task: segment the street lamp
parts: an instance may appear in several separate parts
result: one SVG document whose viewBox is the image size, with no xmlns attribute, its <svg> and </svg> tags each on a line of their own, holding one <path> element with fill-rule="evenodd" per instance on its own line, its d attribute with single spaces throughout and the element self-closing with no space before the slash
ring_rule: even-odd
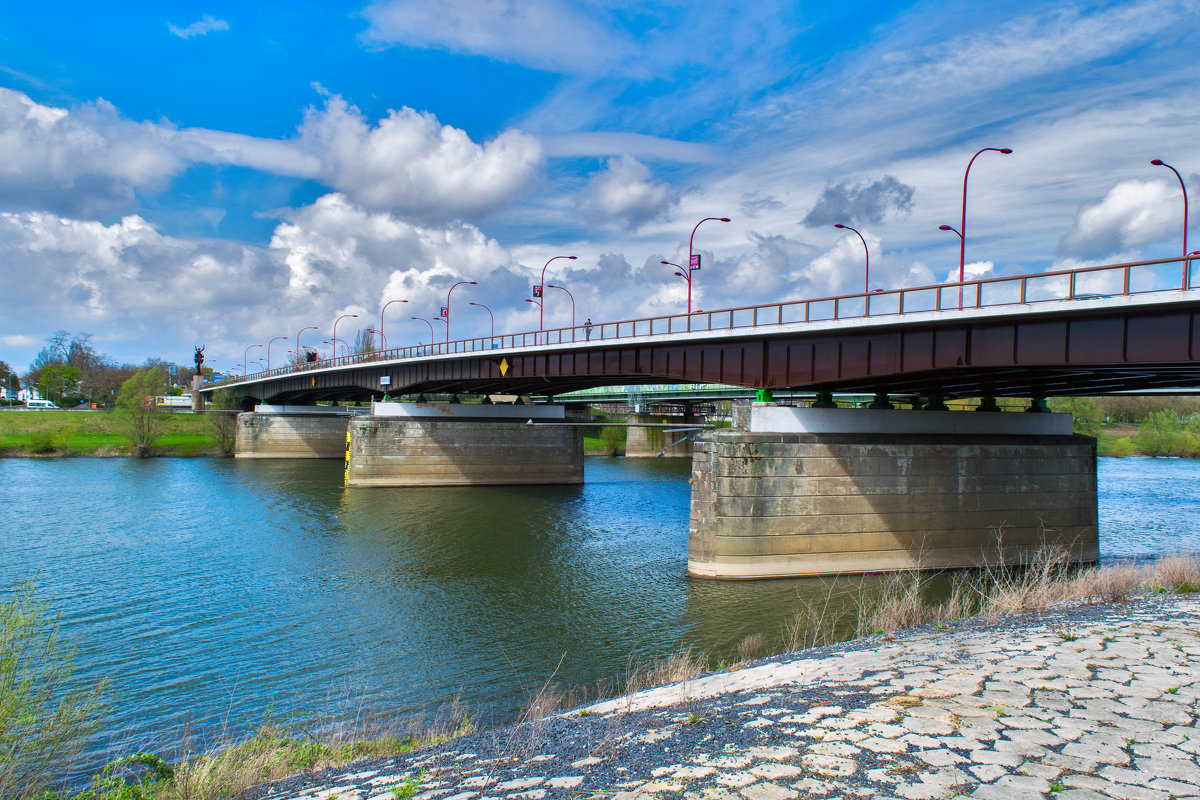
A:
<svg viewBox="0 0 1200 800">
<path fill-rule="evenodd" d="M 575 328 L 575 305 L 573 297 L 569 290 L 562 286 L 552 285 L 547 285 L 548 288 L 560 289 L 567 293 L 571 301 L 571 307 L 572 311 L 571 316 L 571 327 Z"/>
<path fill-rule="evenodd" d="M 386 342 L 386 338 L 381 330 L 373 328 L 368 328 L 367 331 L 371 333 L 377 333 L 381 338 L 382 349 L 387 350 Z"/>
<path fill-rule="evenodd" d="M 1183 247 L 1184 259 L 1188 257 L 1187 240 L 1188 212 L 1188 202 L 1185 183 L 1183 179 L 1178 171 L 1172 166 L 1164 162 L 1160 159 L 1154 159 L 1150 163 L 1156 166 L 1164 166 L 1171 170 L 1176 176 L 1180 184 L 1183 195 L 1184 210 L 1183 233 Z M 1188 287 L 1188 267 L 1190 262 L 1184 261 L 1184 266 L 1183 285 L 1182 287 L 1185 291 Z"/>
<path fill-rule="evenodd" d="M 267 344 L 267 361 L 266 365 L 267 371 L 270 371 L 270 347 L 273 342 L 277 340 L 282 340 L 286 341 L 288 337 L 282 336 L 271 338 Z"/>
<path fill-rule="evenodd" d="M 958 230 L 951 226 L 943 224 L 939 226 L 939 230 L 948 231 L 955 233 L 962 240 L 962 234 Z"/>
<path fill-rule="evenodd" d="M 413 316 L 410 319 L 423 322 L 427 324 L 430 330 L 431 338 L 431 345 L 435 336 L 432 324 L 428 319 Z"/>
<path fill-rule="evenodd" d="M 244 375 L 248 374 L 247 370 L 248 364 L 247 359 L 249 350 L 258 347 L 263 347 L 263 344 L 254 344 L 247 347 L 244 352 L 243 367 L 243 371 Z"/>
<path fill-rule="evenodd" d="M 380 322 L 379 327 L 379 332 L 382 338 L 384 327 L 384 314 L 386 311 L 387 307 L 394 303 L 407 303 L 407 300 L 391 300 L 384 304 L 381 310 Z"/>
<path fill-rule="evenodd" d="M 981 148 L 970 160 L 964 173 L 962 209 L 962 215 L 960 227 L 956 232 L 960 238 L 960 265 L 959 288 L 959 309 L 963 307 L 963 294 L 962 285 L 965 279 L 965 243 L 967 192 L 967 186 L 970 168 L 977 157 L 984 152 L 992 151 L 1007 155 L 1013 152 L 1010 148 Z"/>
<path fill-rule="evenodd" d="M 576 260 L 577 256 L 572 255 L 568 256 L 556 256 L 549 259 L 543 267 L 538 288 L 539 292 L 545 285 L 545 275 L 546 269 L 551 262 L 558 259 Z M 541 303 L 538 303 L 540 309 L 539 318 L 539 331 L 544 330 L 544 308 Z"/>
<path fill-rule="evenodd" d="M 848 230 L 856 234 L 862 243 L 864 248 L 865 258 L 864 281 L 864 294 L 868 296 L 870 292 L 869 285 L 869 249 L 865 240 L 859 231 L 849 226 L 838 223 L 833 225 L 835 228 Z"/>
<path fill-rule="evenodd" d="M 485 309 L 489 314 L 491 322 L 491 329 L 490 336 L 494 339 L 494 315 L 489 307 L 481 303 L 469 302 L 469 305 L 481 307 Z"/>
<path fill-rule="evenodd" d="M 447 303 L 444 312 L 444 321 L 446 325 L 446 343 L 449 344 L 449 326 L 450 304 L 450 298 L 451 294 L 456 287 L 460 285 L 477 285 L 477 282 L 473 281 L 459 281 L 450 287 L 447 296 Z"/>
<path fill-rule="evenodd" d="M 694 227 L 689 239 L 688 292 L 687 312 L 690 316 L 692 312 L 692 281 L 690 275 L 691 271 L 700 269 L 700 260 L 698 255 L 693 255 L 693 245 L 695 233 L 699 226 L 707 221 L 712 221 L 731 222 L 730 218 L 706 218 L 699 221 Z"/>
<path fill-rule="evenodd" d="M 337 323 L 346 318 L 358 318 L 358 314 L 346 314 L 340 316 L 334 321 L 333 325 L 334 357 L 337 358 L 337 346 L 336 344 L 338 340 L 336 336 Z M 347 356 L 349 353 L 349 349 L 347 344 Z"/>
<path fill-rule="evenodd" d="M 318 329 L 318 326 L 309 326 L 303 328 L 297 333 L 296 342 L 296 357 L 297 367 L 303 363 L 303 352 L 300 347 L 300 335 L 305 331 Z"/>
</svg>

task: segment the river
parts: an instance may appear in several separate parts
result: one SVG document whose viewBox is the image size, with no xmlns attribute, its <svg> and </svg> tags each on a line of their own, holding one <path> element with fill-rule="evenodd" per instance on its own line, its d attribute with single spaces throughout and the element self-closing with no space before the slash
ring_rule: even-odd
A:
<svg viewBox="0 0 1200 800">
<path fill-rule="evenodd" d="M 344 490 L 339 461 L 260 461 L 209 459 L 0 459 L 0 507 L 6 510 L 0 546 L 0 590 L 36 575 L 39 593 L 61 614 L 64 633 L 78 643 L 80 676 L 111 680 L 114 708 L 86 759 L 86 771 L 134 749 L 172 751 L 187 737 L 192 748 L 249 733 L 266 717 L 346 720 L 362 714 L 400 716 L 433 712 L 458 700 L 477 715 L 502 719 L 519 711 L 529 693 L 549 679 L 568 687 L 620 676 L 632 662 L 698 647 L 728 657 L 745 636 L 760 632 L 775 639 L 802 599 L 827 593 L 826 581 L 710 582 L 685 577 L 690 462 L 591 458 L 584 486 Z M 1200 461 L 1100 458 L 1100 542 L 1104 559 L 1200 551 Z"/>
</svg>

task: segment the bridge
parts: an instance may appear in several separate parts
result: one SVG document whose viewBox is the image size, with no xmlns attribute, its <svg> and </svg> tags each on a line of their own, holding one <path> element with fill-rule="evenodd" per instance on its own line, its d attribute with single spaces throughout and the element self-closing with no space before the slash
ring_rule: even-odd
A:
<svg viewBox="0 0 1200 800">
<path fill-rule="evenodd" d="M 634 320 L 401 348 L 290 366 L 200 386 L 197 395 L 227 389 L 256 410 L 238 415 L 238 457 L 344 457 L 347 488 L 583 483 L 582 418 L 558 401 L 531 406 L 457 403 L 460 394 L 563 396 L 613 384 L 716 383 L 757 390 L 758 403 L 736 407 L 732 429 L 701 434 L 693 447 L 688 572 L 696 577 L 746 579 L 1018 563 L 1043 547 L 1061 548 L 1075 563 L 1098 559 L 1095 440 L 1072 434 L 1070 415 L 1046 413 L 1043 397 L 1200 386 L 1200 293 L 1192 287 L 1189 261 L 1164 259 Z M 771 401 L 773 390 L 812 391 L 818 400 L 810 409 Z M 840 409 L 830 400 L 833 392 L 874 395 L 869 409 Z M 1029 396 L 1033 413 L 1002 412 L 993 400 L 1001 396 Z M 668 423 L 635 417 L 635 427 L 696 428 L 701 420 L 684 417 Z M 946 410 L 948 397 L 983 397 L 978 413 Z M 923 396 L 922 410 L 894 410 L 888 396 Z M 315 403 L 371 400 L 369 414 Z M 433 394 L 455 397 L 450 402 L 426 402 Z"/>
<path fill-rule="evenodd" d="M 739 308 L 470 339 L 365 353 L 289 366 L 203 385 L 205 395 L 223 387 L 265 403 L 309 404 L 324 401 L 366 401 L 389 396 L 431 394 L 531 394 L 552 396 L 617 383 L 719 383 L 759 389 L 806 389 L 811 391 L 983 397 L 1081 395 L 1200 384 L 1196 323 L 1200 294 L 1181 288 L 1182 259 L 1162 259 L 827 298 L 783 302 Z"/>
</svg>

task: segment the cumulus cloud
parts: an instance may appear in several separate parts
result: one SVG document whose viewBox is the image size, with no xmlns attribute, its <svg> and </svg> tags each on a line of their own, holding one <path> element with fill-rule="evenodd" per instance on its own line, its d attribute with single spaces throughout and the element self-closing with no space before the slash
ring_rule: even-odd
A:
<svg viewBox="0 0 1200 800">
<path fill-rule="evenodd" d="M 853 292 L 861 292 L 863 285 L 864 258 L 863 245 L 855 235 L 841 236 L 833 247 L 817 256 L 789 275 L 790 279 L 800 285 L 808 296 L 826 297 Z M 869 232 L 864 234 L 868 247 L 877 252 L 880 250 L 881 240 Z"/>
<path fill-rule="evenodd" d="M 751 193 L 743 194 L 739 207 L 742 213 L 753 218 L 758 217 L 764 214 L 784 208 L 784 204 L 773 196 L 769 195 L 764 195 L 756 191 Z"/>
<path fill-rule="evenodd" d="M 170 177 L 183 169 L 186 162 L 173 152 L 157 125 L 132 123 L 121 118 L 112 105 L 103 100 L 69 111 L 36 103 L 21 92 L 0 88 L 0 162 L 5 165 L 0 177 L 0 203 L 10 207 L 35 208 L 76 215 L 99 215 L 129 208 L 135 199 L 135 190 L 163 188 Z"/>
<path fill-rule="evenodd" d="M 914 188 L 901 182 L 893 176 L 885 175 L 882 179 L 866 184 L 846 181 L 826 187 L 804 219 L 802 224 L 812 227 L 836 224 L 879 223 L 890 210 L 902 215 L 909 213 L 913 206 Z"/>
<path fill-rule="evenodd" d="M 668 183 L 652 181 L 650 170 L 643 164 L 628 156 L 607 160 L 605 169 L 592 175 L 587 185 L 578 198 L 579 205 L 590 217 L 604 222 L 623 225 L 635 230 L 651 221 L 664 217 L 678 201 Z"/>
<path fill-rule="evenodd" d="M 1163 237 L 1182 226 L 1182 203 L 1177 185 L 1164 180 L 1144 180 L 1132 179 L 1119 182 L 1098 202 L 1083 205 L 1078 211 L 1072 229 L 1058 242 L 1057 255 L 1060 260 L 1094 259 L 1130 251 Z"/>
<path fill-rule="evenodd" d="M 184 27 L 180 28 L 171 23 L 167 24 L 169 31 L 176 36 L 185 40 L 197 36 L 204 36 L 211 32 L 218 31 L 225 31 L 229 29 L 229 25 L 227 21 L 214 18 L 206 13 L 200 20 Z"/>
<path fill-rule="evenodd" d="M 319 179 L 351 198 L 354 203 L 370 210 L 387 210 L 424 221 L 442 221 L 460 218 L 474 218 L 515 200 L 539 171 L 544 157 L 537 138 L 510 129 L 483 145 L 476 144 L 463 130 L 440 124 L 433 115 L 406 108 L 392 111 L 372 127 L 358 109 L 333 95 L 322 110 L 310 109 L 300 129 L 299 147 L 319 159 Z"/>
<path fill-rule="evenodd" d="M 387 0 L 369 5 L 363 13 L 370 23 L 365 40 L 378 44 L 400 44 L 472 55 L 480 55 L 545 70 L 565 72 L 595 72 L 621 60 L 633 49 L 628 41 L 615 35 L 611 27 L 587 15 L 575 5 L 561 0 L 506 0 L 499 2 L 484 0 Z"/>
</svg>

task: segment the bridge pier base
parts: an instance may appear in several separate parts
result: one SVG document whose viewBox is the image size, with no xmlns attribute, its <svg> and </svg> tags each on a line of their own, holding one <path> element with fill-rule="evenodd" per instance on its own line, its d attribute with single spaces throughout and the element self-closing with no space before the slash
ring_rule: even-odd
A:
<svg viewBox="0 0 1200 800">
<path fill-rule="evenodd" d="M 237 422 L 235 457 L 280 459 L 301 458 L 344 458 L 346 429 L 349 414 L 345 408 L 321 406 L 282 406 L 260 405 L 252 412 L 239 413 Z"/>
<path fill-rule="evenodd" d="M 345 440 L 346 487 L 385 487 L 576 484 L 584 483 L 582 427 L 559 424 L 566 421 L 563 406 L 522 406 L 413 403 L 375 403 L 373 414 L 352 418 Z"/>
<path fill-rule="evenodd" d="M 693 438 L 688 438 L 688 434 L 697 432 L 679 432 L 659 427 L 644 427 L 630 426 L 627 430 L 627 438 L 625 452 L 626 458 L 653 458 L 657 457 L 670 458 L 693 458 Z M 687 428 L 701 423 L 703 418 L 694 414 L 678 415 L 630 414 L 629 422 L 654 423 L 678 423 L 679 428 Z"/>
<path fill-rule="evenodd" d="M 809 576 L 916 569 L 937 569 L 1020 563 L 1044 547 L 1061 548 L 1075 564 L 1098 560 L 1095 439 L 1071 434 L 1070 415 L 1048 414 L 865 410 L 756 406 L 738 410 L 733 430 L 707 432 L 697 437 L 694 454 L 688 571 L 694 577 L 737 579 Z"/>
</svg>

